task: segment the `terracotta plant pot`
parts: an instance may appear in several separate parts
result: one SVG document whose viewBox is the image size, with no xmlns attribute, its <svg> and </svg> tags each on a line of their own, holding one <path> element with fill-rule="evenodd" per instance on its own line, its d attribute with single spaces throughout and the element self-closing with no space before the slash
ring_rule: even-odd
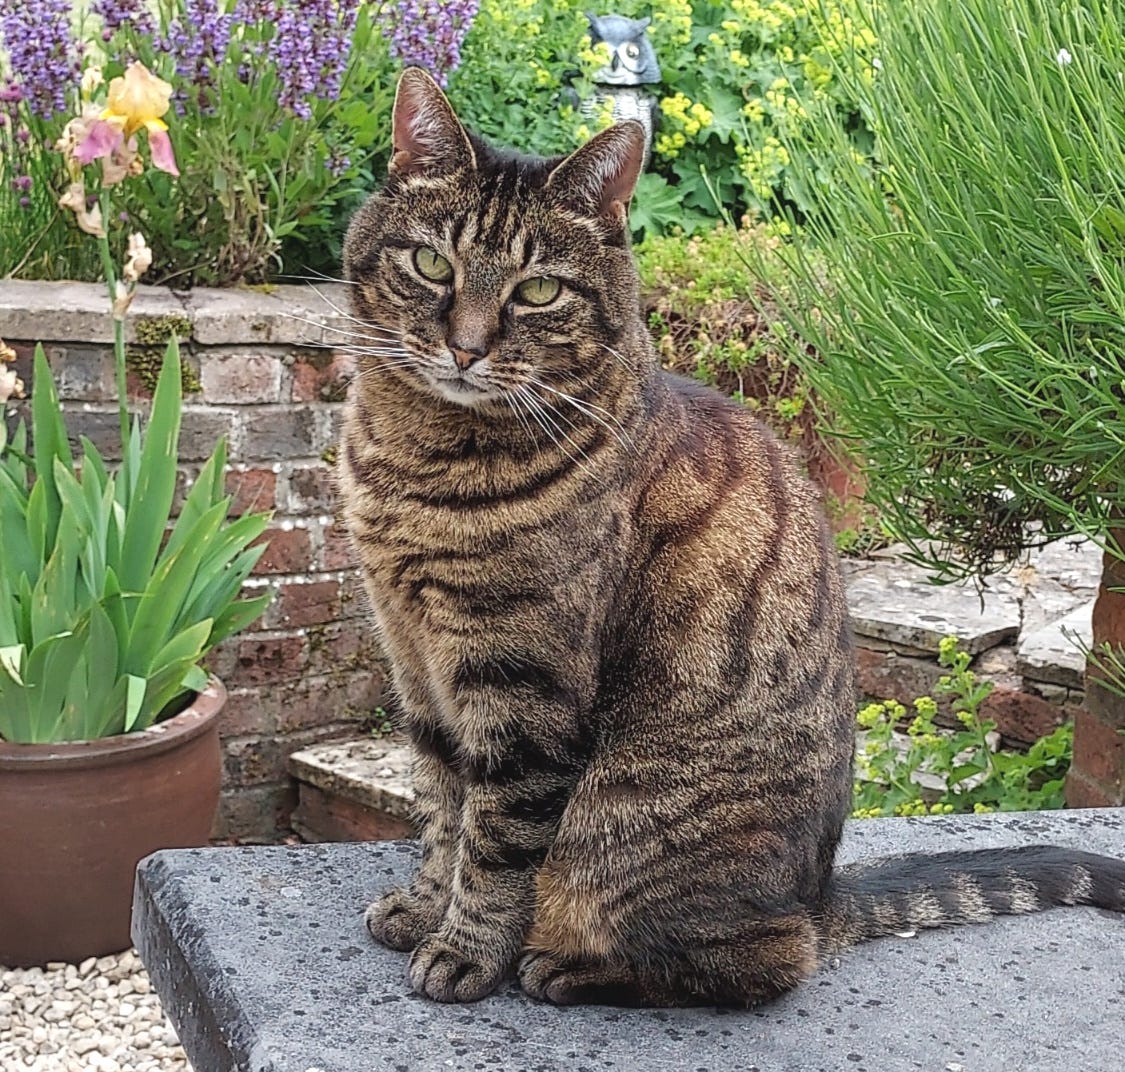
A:
<svg viewBox="0 0 1125 1072">
<path fill-rule="evenodd" d="M 31 745 L 0 742 L 0 966 L 23 967 L 54 961 L 74 961 L 124 950 L 131 945 L 129 926 L 135 867 L 141 858 L 160 848 L 206 845 L 219 799 L 221 768 L 218 715 L 226 699 L 226 690 L 214 677 L 187 710 L 144 731 L 89 741 Z"/>
</svg>

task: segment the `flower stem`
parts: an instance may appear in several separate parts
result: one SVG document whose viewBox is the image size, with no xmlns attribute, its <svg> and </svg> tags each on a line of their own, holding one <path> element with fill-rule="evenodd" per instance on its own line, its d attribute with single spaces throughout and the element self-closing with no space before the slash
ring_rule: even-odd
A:
<svg viewBox="0 0 1125 1072">
<path fill-rule="evenodd" d="M 122 452 L 126 451 L 129 435 L 129 419 L 127 403 L 125 337 L 123 318 L 114 315 L 114 345 L 115 375 L 119 406 Z M 116 295 L 116 272 L 109 245 L 108 233 L 98 239 L 99 250 L 110 303 L 112 308 Z M 100 197 L 103 226 L 108 224 L 110 207 L 108 194 L 104 189 Z"/>
</svg>

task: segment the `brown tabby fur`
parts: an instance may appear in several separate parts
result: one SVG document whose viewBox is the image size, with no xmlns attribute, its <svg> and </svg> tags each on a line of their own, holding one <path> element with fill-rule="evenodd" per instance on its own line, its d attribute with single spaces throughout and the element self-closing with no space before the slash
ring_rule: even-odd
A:
<svg viewBox="0 0 1125 1072">
<path fill-rule="evenodd" d="M 817 495 L 785 451 L 746 410 L 705 387 L 661 373 L 641 317 L 624 212 L 644 154 L 639 126 L 625 123 L 601 134 L 564 162 L 503 155 L 466 134 L 436 86 L 418 70 L 404 73 L 395 106 L 394 155 L 387 184 L 354 218 L 344 254 L 363 359 L 349 405 L 340 472 L 343 501 L 401 703 L 401 726 L 414 742 L 423 860 L 413 888 L 393 890 L 368 910 L 368 926 L 381 943 L 409 951 L 412 987 L 440 1001 L 472 1001 L 491 991 L 515 965 L 527 993 L 554 1002 L 753 1004 L 798 985 L 829 949 L 908 927 L 963 922 L 1065 902 L 1125 907 L 1125 864 L 1053 849 L 911 858 L 833 874 L 833 859 L 850 802 L 854 703 L 853 656 L 840 573 Z M 518 281 L 542 275 L 563 280 L 560 296 L 543 308 L 519 303 L 511 293 Z M 427 281 L 411 260 L 416 247 L 431 247 L 454 266 L 450 284 Z"/>
</svg>

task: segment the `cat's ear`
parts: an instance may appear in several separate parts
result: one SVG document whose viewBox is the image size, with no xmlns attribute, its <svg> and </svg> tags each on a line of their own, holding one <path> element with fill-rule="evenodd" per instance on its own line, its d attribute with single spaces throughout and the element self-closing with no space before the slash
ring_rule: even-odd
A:
<svg viewBox="0 0 1125 1072">
<path fill-rule="evenodd" d="M 548 177 L 546 189 L 564 202 L 594 216 L 606 217 L 623 227 L 627 217 L 627 207 L 643 167 L 645 154 L 645 132 L 640 123 L 628 119 L 601 132 L 559 164 Z"/>
<path fill-rule="evenodd" d="M 421 175 L 439 177 L 475 167 L 475 154 L 466 132 L 441 89 L 427 72 L 418 67 L 408 67 L 399 78 L 393 109 L 392 130 L 392 153 L 388 170 L 395 176 Z"/>
</svg>

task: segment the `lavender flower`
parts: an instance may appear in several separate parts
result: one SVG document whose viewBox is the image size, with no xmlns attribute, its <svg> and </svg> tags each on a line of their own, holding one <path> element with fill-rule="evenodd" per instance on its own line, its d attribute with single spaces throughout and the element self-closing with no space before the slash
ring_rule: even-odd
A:
<svg viewBox="0 0 1125 1072">
<path fill-rule="evenodd" d="M 78 47 L 71 36 L 70 23 L 72 4 L 69 0 L 9 0 L 0 7 L 0 42 L 8 52 L 14 86 L 19 88 L 32 114 L 46 121 L 68 111 L 67 94 L 76 88 L 79 74 Z"/>
<path fill-rule="evenodd" d="M 202 112 L 212 112 L 218 104 L 213 95 L 218 67 L 225 59 L 235 15 L 220 10 L 224 5 L 218 0 L 184 0 L 182 19 L 178 19 L 169 24 L 167 36 L 156 42 L 158 49 L 175 57 L 177 81 L 181 87 L 174 98 L 177 112 L 182 115 L 186 99 L 192 96 Z"/>
<path fill-rule="evenodd" d="M 479 10 L 479 0 L 406 0 L 392 9 L 383 33 L 389 38 L 391 54 L 405 65 L 418 65 L 429 71 L 442 86 L 446 85 L 449 73 L 459 66 L 461 45 Z"/>
<path fill-rule="evenodd" d="M 93 0 L 91 10 L 102 18 L 102 38 L 108 41 L 121 26 L 130 27 L 139 34 L 153 34 L 154 22 L 151 14 L 146 7 L 145 0 Z"/>
<path fill-rule="evenodd" d="M 351 34 L 356 20 L 358 0 L 276 0 L 274 7 L 276 31 L 269 45 L 269 56 L 276 68 L 281 85 L 280 103 L 301 118 L 308 119 L 312 113 L 310 98 L 330 99 L 338 95 L 348 58 Z"/>
</svg>

